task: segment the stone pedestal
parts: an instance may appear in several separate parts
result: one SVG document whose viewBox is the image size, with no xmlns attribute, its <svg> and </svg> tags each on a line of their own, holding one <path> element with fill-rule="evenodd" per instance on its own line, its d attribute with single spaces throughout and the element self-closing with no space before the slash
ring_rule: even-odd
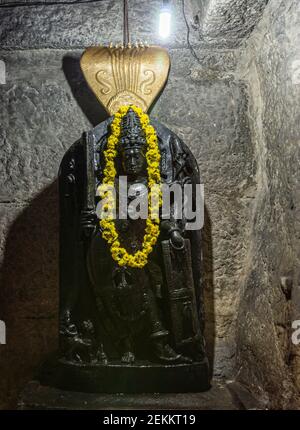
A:
<svg viewBox="0 0 300 430">
<path fill-rule="evenodd" d="M 214 382 L 210 390 L 202 393 L 180 393 L 174 394 L 170 393 L 160 394 L 103 394 L 87 393 L 66 391 L 42 385 L 36 381 L 32 381 L 26 386 L 21 395 L 18 404 L 18 409 L 27 410 L 121 410 L 168 410 L 235 410 L 239 409 L 238 405 L 234 401 L 229 391 L 225 385 L 218 382 Z"/>
<path fill-rule="evenodd" d="M 129 394 L 146 393 L 173 393 L 200 392 L 207 391 L 210 387 L 209 365 L 206 359 L 201 362 L 189 364 L 165 365 L 139 362 L 135 364 L 128 365 L 117 363 L 110 363 L 105 365 L 85 364 L 79 364 L 71 363 L 61 359 L 54 360 L 44 364 L 39 375 L 39 379 L 44 385 L 57 387 L 59 389 L 74 391 L 80 391 L 88 393 L 125 393 Z"/>
</svg>

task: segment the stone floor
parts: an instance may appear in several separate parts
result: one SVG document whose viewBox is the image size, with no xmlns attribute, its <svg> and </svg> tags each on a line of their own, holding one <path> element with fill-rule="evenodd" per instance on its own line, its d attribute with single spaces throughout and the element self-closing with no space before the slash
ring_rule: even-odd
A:
<svg viewBox="0 0 300 430">
<path fill-rule="evenodd" d="M 144 409 L 151 410 L 167 409 L 214 410 L 232 410 L 245 409 L 236 398 L 236 396 L 231 394 L 232 390 L 225 384 L 221 382 L 215 381 L 209 391 L 201 393 L 169 394 L 138 394 L 134 395 L 118 394 L 92 394 L 64 391 L 57 389 L 40 385 L 37 381 L 32 381 L 26 387 L 22 393 L 18 405 L 18 409 L 42 409 L 87 410 L 115 410 L 119 409 L 130 410 Z"/>
</svg>

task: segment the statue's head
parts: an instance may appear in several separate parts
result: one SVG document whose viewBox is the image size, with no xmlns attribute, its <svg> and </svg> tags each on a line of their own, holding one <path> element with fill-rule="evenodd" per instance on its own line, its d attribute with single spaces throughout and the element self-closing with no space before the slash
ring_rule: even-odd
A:
<svg viewBox="0 0 300 430">
<path fill-rule="evenodd" d="M 122 166 L 125 174 L 132 175 L 139 175 L 144 172 L 146 172 L 146 160 L 145 156 L 146 150 L 146 140 L 144 132 L 141 126 L 140 120 L 137 114 L 130 108 L 125 116 L 123 117 L 121 125 L 121 135 L 119 143 L 119 148 Z"/>
</svg>

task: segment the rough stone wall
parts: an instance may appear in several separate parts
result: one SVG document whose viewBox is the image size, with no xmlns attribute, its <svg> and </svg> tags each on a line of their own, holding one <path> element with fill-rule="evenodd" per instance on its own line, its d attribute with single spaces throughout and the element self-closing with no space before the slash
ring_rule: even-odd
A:
<svg viewBox="0 0 300 430">
<path fill-rule="evenodd" d="M 268 0 L 191 0 L 191 6 L 193 10 L 194 17 L 193 22 L 194 28 L 198 30 L 200 40 L 207 42 L 214 46 L 233 48 L 238 46 L 244 42 L 244 38 L 250 34 L 257 23 L 260 19 Z"/>
<path fill-rule="evenodd" d="M 87 89 L 79 70 L 78 61 L 84 47 L 94 44 L 116 42 L 121 38 L 121 1 L 104 1 L 98 3 L 52 6 L 0 8 L 1 29 L 0 34 L 1 47 L 0 58 L 5 61 L 7 71 L 6 84 L 0 86 L 1 181 L 1 237 L 2 271 L 0 318 L 7 323 L 7 346 L 1 346 L 0 353 L 1 378 L 0 387 L 4 405 L 14 401 L 17 392 L 45 356 L 57 346 L 58 273 L 57 196 L 56 177 L 60 161 L 67 148 L 87 129 L 103 120 L 105 116 L 94 97 Z M 252 195 L 254 169 L 253 150 L 249 133 L 247 113 L 247 96 L 244 83 L 235 79 L 236 55 L 235 51 L 211 49 L 197 41 L 197 32 L 193 31 L 191 35 L 200 63 L 191 55 L 186 42 L 187 28 L 182 12 L 182 1 L 174 1 L 172 35 L 166 44 L 172 58 L 172 67 L 167 87 L 151 113 L 180 135 L 195 153 L 201 169 L 206 196 L 205 257 L 204 273 L 206 289 L 207 328 L 206 333 L 209 354 L 214 375 L 227 377 L 232 374 L 235 352 L 235 322 L 237 313 L 239 282 L 246 246 L 249 205 L 248 194 Z M 130 2 L 132 37 L 158 44 L 157 27 L 160 1 L 132 1 Z"/>
<path fill-rule="evenodd" d="M 169 81 L 151 114 L 179 134 L 197 157 L 205 186 L 204 271 L 206 310 L 206 338 L 213 374 L 218 377 L 232 378 L 238 369 L 239 379 L 262 397 L 269 393 L 271 400 L 273 390 L 284 392 L 290 398 L 294 391 L 291 371 L 286 364 L 291 356 L 287 329 L 291 302 L 282 291 L 280 278 L 293 272 L 296 246 L 294 216 L 298 206 L 295 188 L 297 173 L 293 160 L 297 149 L 295 92 L 298 87 L 291 84 L 290 68 L 285 72 L 286 59 L 292 48 L 296 30 L 295 1 L 271 1 L 257 30 L 240 50 L 236 48 L 260 18 L 264 2 L 243 1 L 246 6 L 252 4 L 256 12 L 251 25 L 227 33 L 210 34 L 207 20 L 207 37 L 201 37 L 199 26 L 190 27 L 190 39 L 198 59 L 193 56 L 188 46 L 182 0 L 174 0 L 172 35 L 164 45 L 169 49 L 172 65 Z M 0 319 L 7 323 L 7 346 L 0 345 L 0 366 L 1 372 L 0 387 L 2 406 L 13 406 L 18 391 L 48 353 L 55 349 L 57 344 L 58 288 L 58 218 L 56 177 L 60 161 L 67 148 L 86 130 L 102 121 L 106 115 L 87 87 L 80 73 L 78 60 L 84 48 L 90 45 L 120 41 L 122 26 L 122 9 L 120 0 L 104 0 L 87 4 L 0 8 L 0 59 L 5 61 L 7 71 L 6 84 L 0 86 L 0 124 L 1 160 L 0 223 L 1 259 Z M 130 0 L 132 38 L 160 44 L 157 30 L 160 1 Z M 196 3 L 203 12 L 222 9 L 219 0 L 185 0 L 187 19 L 191 25 Z M 224 0 L 235 16 L 237 2 Z M 222 23 L 224 29 L 231 27 L 226 19 Z M 248 13 L 253 9 L 245 6 L 243 10 Z M 277 404 L 284 405 L 283 398 Z"/>
<path fill-rule="evenodd" d="M 269 407 L 278 408 L 297 407 L 297 390 L 295 382 L 300 386 L 300 347 L 292 346 L 291 339 L 291 325 L 293 320 L 300 319 L 299 284 L 299 207 L 300 202 L 299 181 L 300 133 L 299 127 L 300 114 L 300 55 L 299 51 L 300 39 L 300 6 L 298 0 L 272 0 L 266 8 L 264 16 L 246 44 L 241 58 L 240 69 L 241 78 L 248 83 L 250 98 L 249 114 L 257 167 L 256 179 L 257 188 L 253 206 L 251 233 L 245 268 L 238 319 L 237 358 L 238 379 L 262 397 Z"/>
</svg>

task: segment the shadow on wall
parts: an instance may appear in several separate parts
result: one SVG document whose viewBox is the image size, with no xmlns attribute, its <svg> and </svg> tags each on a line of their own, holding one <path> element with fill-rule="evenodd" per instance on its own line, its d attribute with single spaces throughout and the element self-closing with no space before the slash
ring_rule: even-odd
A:
<svg viewBox="0 0 300 430">
<path fill-rule="evenodd" d="M 214 366 L 215 336 L 215 320 L 214 297 L 214 288 L 213 265 L 212 231 L 209 213 L 206 205 L 204 208 L 204 227 L 202 231 L 202 240 L 203 260 L 202 275 L 203 279 L 204 297 L 205 330 L 204 332 L 206 344 L 206 350 L 210 366 L 211 378 L 213 375 Z"/>
<path fill-rule="evenodd" d="M 108 114 L 102 106 L 88 86 L 81 71 L 80 66 L 80 58 L 77 56 L 72 56 L 68 55 L 63 57 L 62 68 L 73 95 L 79 106 L 84 114 L 93 126 L 94 127 L 103 121 L 108 118 Z"/>
<path fill-rule="evenodd" d="M 3 263 L 1 268 L 0 317 L 6 324 L 7 335 L 6 344 L 0 346 L 0 366 L 1 370 L 0 389 L 0 407 L 6 408 L 14 407 L 19 390 L 32 376 L 34 372 L 46 355 L 57 347 L 58 297 L 58 199 L 57 180 L 34 198 L 15 220 L 11 226 L 7 236 Z"/>
<path fill-rule="evenodd" d="M 57 348 L 58 342 L 58 243 L 58 185 L 56 180 L 33 199 L 23 210 L 13 223 L 7 235 L 3 263 L 0 269 L 1 282 L 0 297 L 0 319 L 6 323 L 6 345 L 1 345 L 0 356 L 0 366 L 2 374 L 6 376 L 0 379 L 0 408 L 15 408 L 17 396 L 23 385 L 30 379 L 41 362 L 49 353 Z M 63 70 L 73 95 L 79 106 L 89 121 L 95 126 L 107 118 L 107 114 L 86 84 L 80 69 L 79 58 L 74 56 L 64 56 L 63 61 Z"/>
</svg>

